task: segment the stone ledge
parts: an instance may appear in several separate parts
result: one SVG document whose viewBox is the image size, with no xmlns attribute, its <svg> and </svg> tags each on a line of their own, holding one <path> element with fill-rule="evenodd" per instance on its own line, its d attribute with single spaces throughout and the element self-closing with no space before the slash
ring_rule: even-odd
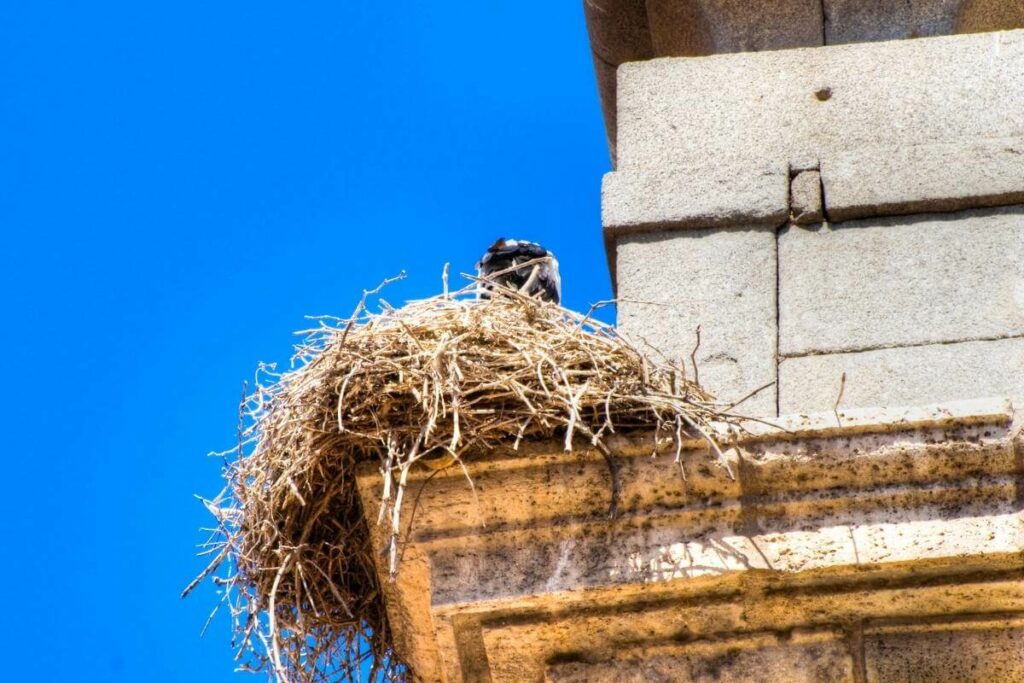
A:
<svg viewBox="0 0 1024 683">
<path fill-rule="evenodd" d="M 606 250 L 614 290 L 618 290 L 618 238 L 627 235 L 665 230 L 720 228 L 765 225 L 777 226 L 785 223 L 789 212 L 789 169 L 785 163 L 766 163 L 759 166 L 741 165 L 684 167 L 663 171 L 641 172 L 616 171 L 605 175 L 602 184 L 602 223 Z"/>
<path fill-rule="evenodd" d="M 823 156 L 820 161 L 826 213 L 832 222 L 865 217 L 951 211 L 1024 203 L 1024 137 L 980 142 L 969 144 L 947 144 L 859 150 Z"/>
<path fill-rule="evenodd" d="M 605 175 L 602 184 L 602 222 L 605 230 L 617 235 L 632 232 L 688 228 L 733 227 L 739 225 L 762 224 L 780 225 L 787 220 L 789 205 L 789 176 L 787 164 L 779 163 L 753 168 L 745 165 L 680 168 L 664 172 L 612 172 Z"/>
<path fill-rule="evenodd" d="M 745 637 L 697 641 L 692 644 L 656 647 L 623 647 L 610 659 L 551 664 L 544 679 L 553 683 L 708 683 L 749 683 L 755 670 L 757 681 L 776 683 L 912 683 L 927 681 L 934 683 L 1015 683 L 1024 679 L 1024 657 L 1021 653 L 1024 620 L 1017 618 L 995 618 L 987 614 L 977 618 L 919 620 L 845 624 L 843 628 L 756 633 Z M 864 670 L 863 678 L 855 675 L 855 669 Z"/>
<path fill-rule="evenodd" d="M 752 672 L 757 672 L 757 680 L 791 683 L 854 683 L 853 660 L 844 642 L 845 634 L 840 630 L 830 631 L 795 632 L 787 637 L 767 634 L 674 646 L 628 650 L 618 658 L 603 662 L 557 664 L 549 668 L 545 680 L 555 683 L 711 683 L 749 683 Z"/>
<path fill-rule="evenodd" d="M 650 648 L 697 647 L 702 640 L 765 638 L 768 645 L 792 631 L 825 632 L 867 619 L 880 624 L 912 615 L 925 620 L 970 613 L 1024 612 L 1024 528 L 1021 517 L 1024 446 L 1020 438 L 1021 418 L 1009 400 L 989 400 L 925 408 L 792 416 L 779 420 L 785 431 L 757 423 L 727 451 L 739 478 L 728 478 L 699 441 L 684 443 L 685 483 L 672 463 L 674 446 L 663 442 L 654 458 L 652 435 L 619 438 L 612 446 L 622 470 L 621 516 L 608 521 L 609 481 L 603 458 L 583 443 L 573 455 L 535 443 L 516 455 L 495 453 L 466 461 L 473 490 L 460 470 L 413 473 L 408 499 L 420 500 L 396 583 L 385 582 L 386 597 L 399 648 L 425 680 L 510 682 L 573 679 L 571 668 L 547 670 L 549 661 L 597 662 L 650 656 Z M 380 482 L 375 467 L 367 466 L 358 477 L 361 496 L 371 518 L 379 505 Z M 702 666 L 688 653 L 663 652 L 667 665 Z M 387 541 L 382 528 L 370 526 L 378 549 Z"/>
<path fill-rule="evenodd" d="M 865 628 L 864 636 L 866 677 L 867 683 L 903 683 L 961 681 L 1008 682 L 1024 680 L 1024 618 L 982 619 L 916 624 L 873 625 Z"/>
</svg>

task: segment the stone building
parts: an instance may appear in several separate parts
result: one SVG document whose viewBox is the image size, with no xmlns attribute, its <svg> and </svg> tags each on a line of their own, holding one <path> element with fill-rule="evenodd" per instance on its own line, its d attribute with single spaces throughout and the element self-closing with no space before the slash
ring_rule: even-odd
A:
<svg viewBox="0 0 1024 683">
<path fill-rule="evenodd" d="M 575 681 L 929 683 L 1024 681 L 1024 440 L 1024 91 L 1024 2 L 1014 0 L 586 0 L 585 6 L 614 167 L 602 184 L 603 227 L 622 328 L 668 356 L 690 357 L 700 325 L 700 381 L 722 397 L 737 400 L 762 386 L 742 407 L 784 427 L 756 429 L 728 453 L 737 479 L 708 466 L 698 444 L 688 451 L 689 481 L 667 476 L 665 460 L 624 439 L 617 447 L 623 470 L 621 515 L 608 522 L 608 471 L 594 452 L 566 457 L 555 444 L 516 458 L 484 459 L 472 465 L 475 492 L 466 487 L 462 472 L 441 473 L 425 491 L 398 581 L 386 590 L 398 645 L 425 680 L 455 682 Z M 369 471 L 362 494 L 373 510 L 379 486 Z"/>
</svg>

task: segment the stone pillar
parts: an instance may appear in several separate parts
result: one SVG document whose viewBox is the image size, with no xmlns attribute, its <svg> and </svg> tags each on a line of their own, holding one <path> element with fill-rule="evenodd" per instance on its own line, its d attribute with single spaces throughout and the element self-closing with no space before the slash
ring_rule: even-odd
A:
<svg viewBox="0 0 1024 683">
<path fill-rule="evenodd" d="M 701 380 L 721 397 L 734 399 L 772 380 L 778 383 L 746 404 L 748 414 L 782 414 L 842 407 L 915 405 L 999 395 L 1024 395 L 1024 30 L 627 63 L 618 68 L 617 167 L 603 182 L 603 220 L 620 306 L 620 327 L 668 356 L 689 356 L 697 324 L 703 329 L 698 361 Z"/>
</svg>

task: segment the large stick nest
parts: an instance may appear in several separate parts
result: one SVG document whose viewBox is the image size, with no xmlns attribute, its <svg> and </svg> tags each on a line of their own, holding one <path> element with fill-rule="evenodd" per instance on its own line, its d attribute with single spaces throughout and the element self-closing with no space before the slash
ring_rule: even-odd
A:
<svg viewBox="0 0 1024 683">
<path fill-rule="evenodd" d="M 319 318 L 316 329 L 305 331 L 291 370 L 280 374 L 263 366 L 254 391 L 242 401 L 244 424 L 238 453 L 225 464 L 226 490 L 207 505 L 219 521 L 208 551 L 215 559 L 195 583 L 215 572 L 233 616 L 239 660 L 244 668 L 267 670 L 280 681 L 397 681 L 414 679 L 393 649 L 377 570 L 397 572 L 399 519 L 408 471 L 422 461 L 458 465 L 496 447 L 516 449 L 522 441 L 557 439 L 568 452 L 582 438 L 603 450 L 614 472 L 614 460 L 603 444 L 607 434 L 632 430 L 661 430 L 678 444 L 693 437 L 711 439 L 712 423 L 731 418 L 694 382 L 686 379 L 682 363 L 654 362 L 610 327 L 591 318 L 510 290 L 496 289 L 489 300 L 476 301 L 471 288 L 371 314 L 365 305 L 368 291 L 350 319 Z M 381 510 L 363 510 L 356 490 L 355 469 L 364 460 L 380 464 L 384 504 Z M 376 557 L 369 543 L 369 524 L 389 524 L 392 541 L 385 555 Z"/>
</svg>

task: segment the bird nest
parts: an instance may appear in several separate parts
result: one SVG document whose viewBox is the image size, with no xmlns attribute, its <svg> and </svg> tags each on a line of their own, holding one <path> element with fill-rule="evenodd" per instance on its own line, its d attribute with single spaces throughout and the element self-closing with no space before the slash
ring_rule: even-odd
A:
<svg viewBox="0 0 1024 683">
<path fill-rule="evenodd" d="M 367 291 L 351 319 L 319 318 L 315 329 L 305 331 L 290 371 L 279 373 L 264 365 L 254 390 L 243 401 L 243 432 L 238 452 L 225 463 L 226 490 L 207 504 L 218 524 L 207 550 L 215 559 L 190 588 L 211 574 L 222 588 L 233 619 L 241 667 L 267 670 L 279 681 L 400 681 L 414 678 L 393 648 L 378 576 L 398 572 L 399 521 L 409 471 L 425 462 L 458 464 L 498 447 L 515 450 L 522 442 L 555 439 L 568 451 L 584 440 L 604 452 L 614 471 L 614 460 L 603 442 L 613 432 L 662 430 L 663 439 L 680 447 L 685 439 L 706 438 L 722 458 L 711 436 L 714 424 L 733 418 L 675 364 L 652 360 L 610 327 L 592 318 L 508 289 L 496 288 L 489 300 L 477 301 L 469 288 L 373 313 L 366 307 Z M 362 462 L 379 463 L 384 504 L 380 510 L 363 510 L 356 488 L 355 469 Z M 370 546 L 369 525 L 389 524 L 392 540 L 386 553 L 378 556 Z"/>
</svg>

